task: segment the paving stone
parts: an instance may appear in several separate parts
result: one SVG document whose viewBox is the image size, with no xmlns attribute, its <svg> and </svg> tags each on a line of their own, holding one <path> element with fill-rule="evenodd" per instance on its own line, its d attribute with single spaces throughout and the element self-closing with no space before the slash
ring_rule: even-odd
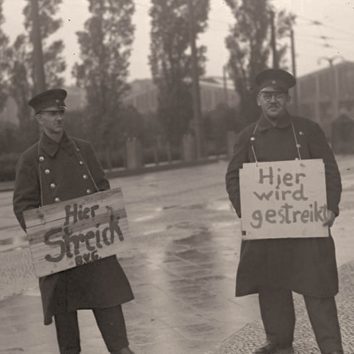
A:
<svg viewBox="0 0 354 354">
<path fill-rule="evenodd" d="M 354 354 L 354 262 L 350 262 L 342 266 L 339 270 L 340 291 L 336 298 L 344 350 L 345 354 Z M 222 344 L 215 352 L 215 354 L 252 354 L 257 347 L 261 346 L 265 339 L 263 324 L 258 320 L 257 322 L 249 323 L 230 337 L 225 340 Z M 317 346 L 311 326 L 309 322 L 302 297 L 296 294 L 294 298 L 296 313 L 296 324 L 294 342 L 295 354 L 319 354 L 320 352 Z"/>
</svg>

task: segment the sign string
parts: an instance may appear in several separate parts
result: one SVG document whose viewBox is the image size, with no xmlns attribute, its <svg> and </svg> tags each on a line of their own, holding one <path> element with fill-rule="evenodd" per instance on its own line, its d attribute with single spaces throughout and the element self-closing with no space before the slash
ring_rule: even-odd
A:
<svg viewBox="0 0 354 354">
<path fill-rule="evenodd" d="M 258 168 L 258 160 L 254 145 L 256 131 L 257 131 L 259 123 L 259 121 L 258 121 L 255 126 L 254 131 L 253 129 L 252 135 L 250 139 L 251 143 L 251 148 L 256 165 Z M 301 146 L 297 138 L 295 128 L 293 122 L 291 122 L 291 125 L 294 139 L 298 157 L 299 160 L 302 160 L 301 152 L 300 150 Z"/>
</svg>

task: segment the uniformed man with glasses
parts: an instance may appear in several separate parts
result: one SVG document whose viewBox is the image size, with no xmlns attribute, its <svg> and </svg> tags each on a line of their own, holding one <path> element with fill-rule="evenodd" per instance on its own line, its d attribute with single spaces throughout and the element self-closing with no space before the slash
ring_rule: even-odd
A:
<svg viewBox="0 0 354 354">
<path fill-rule="evenodd" d="M 241 251 L 236 282 L 236 297 L 258 292 L 261 315 L 267 340 L 265 344 L 254 352 L 255 354 L 293 353 L 295 317 L 292 292 L 302 294 L 318 345 L 323 354 L 343 354 L 340 330 L 334 296 L 338 293 L 338 279 L 334 243 L 330 237 L 314 238 L 242 240 Z M 281 161 L 299 159 L 323 159 L 325 167 L 327 202 L 328 209 L 324 223 L 330 228 L 339 212 L 338 206 L 341 194 L 341 180 L 335 157 L 319 125 L 311 120 L 289 114 L 287 107 L 290 101 L 289 89 L 296 84 L 295 78 L 288 72 L 278 69 L 267 69 L 257 75 L 255 80 L 258 90 L 257 103 L 261 110 L 261 116 L 257 121 L 244 129 L 238 136 L 233 157 L 229 164 L 226 176 L 226 186 L 229 197 L 239 217 L 241 217 L 239 172 L 244 162 Z"/>
<path fill-rule="evenodd" d="M 15 214 L 24 230 L 26 229 L 23 211 L 87 195 L 110 188 L 109 184 L 90 144 L 86 141 L 68 136 L 64 130 L 65 99 L 68 93 L 62 89 L 50 89 L 35 96 L 28 102 L 34 111 L 36 119 L 40 127 L 41 133 L 39 141 L 24 152 L 18 162 L 13 200 Z M 127 278 L 116 257 L 111 256 L 81 266 L 47 276 L 39 278 L 45 325 L 50 325 L 54 317 L 60 354 L 79 354 L 81 350 L 77 309 L 92 309 L 99 328 L 109 352 L 116 354 L 134 354 L 129 348 L 124 318 L 121 305 L 133 299 L 132 291 Z"/>
</svg>

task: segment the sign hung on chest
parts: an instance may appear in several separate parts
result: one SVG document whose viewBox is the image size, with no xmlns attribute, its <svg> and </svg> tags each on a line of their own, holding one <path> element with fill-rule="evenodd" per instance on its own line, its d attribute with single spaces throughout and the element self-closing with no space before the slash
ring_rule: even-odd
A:
<svg viewBox="0 0 354 354">
<path fill-rule="evenodd" d="M 35 272 L 38 277 L 44 276 L 95 261 L 102 258 L 117 254 L 121 243 L 128 235 L 128 222 L 121 189 L 117 188 L 69 200 L 26 211 L 24 214 L 32 259 Z"/>
<path fill-rule="evenodd" d="M 249 163 L 245 163 L 240 171 L 241 221 L 243 239 L 289 238 L 310 237 L 328 237 L 328 227 L 322 225 L 326 217 L 327 208 L 326 203 L 326 192 L 324 162 L 320 159 L 310 159 L 306 160 L 299 160 Z"/>
</svg>

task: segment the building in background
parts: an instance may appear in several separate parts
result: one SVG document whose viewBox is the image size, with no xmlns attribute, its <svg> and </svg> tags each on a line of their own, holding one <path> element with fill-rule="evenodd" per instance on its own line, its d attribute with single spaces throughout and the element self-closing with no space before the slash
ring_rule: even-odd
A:
<svg viewBox="0 0 354 354">
<path fill-rule="evenodd" d="M 230 82 L 224 83 L 223 78 L 211 77 L 209 78 L 204 78 L 200 79 L 201 109 L 203 113 L 208 112 L 216 108 L 220 104 L 226 104 L 230 107 L 235 108 L 238 106 L 239 100 L 238 96 L 234 89 L 233 84 Z M 144 79 L 142 80 L 136 80 L 131 83 L 131 89 L 124 102 L 133 106 L 142 114 L 148 114 L 157 112 L 158 102 L 158 92 L 157 88 L 151 79 Z"/>
<path fill-rule="evenodd" d="M 328 139 L 332 139 L 332 131 L 333 123 L 338 119 L 340 115 L 346 114 L 350 119 L 354 119 L 354 62 L 344 61 L 318 71 L 313 72 L 299 78 L 296 88 L 298 89 L 299 114 L 312 119 L 321 125 Z"/>
<path fill-rule="evenodd" d="M 200 84 L 202 112 L 208 112 L 214 109 L 220 104 L 226 104 L 232 108 L 236 108 L 239 102 L 238 96 L 235 91 L 231 82 L 224 83 L 222 78 L 212 78 L 200 79 Z M 156 87 L 151 79 L 134 80 L 130 85 L 130 90 L 125 99 L 125 103 L 133 106 L 143 115 L 156 113 L 158 102 L 158 93 Z M 83 89 L 74 86 L 64 87 L 68 91 L 68 95 L 66 102 L 68 110 L 75 111 L 84 109 L 86 102 L 85 93 Z M 0 113 L 0 122 L 11 122 L 18 125 L 17 112 L 16 102 L 10 97 L 2 113 Z"/>
</svg>

